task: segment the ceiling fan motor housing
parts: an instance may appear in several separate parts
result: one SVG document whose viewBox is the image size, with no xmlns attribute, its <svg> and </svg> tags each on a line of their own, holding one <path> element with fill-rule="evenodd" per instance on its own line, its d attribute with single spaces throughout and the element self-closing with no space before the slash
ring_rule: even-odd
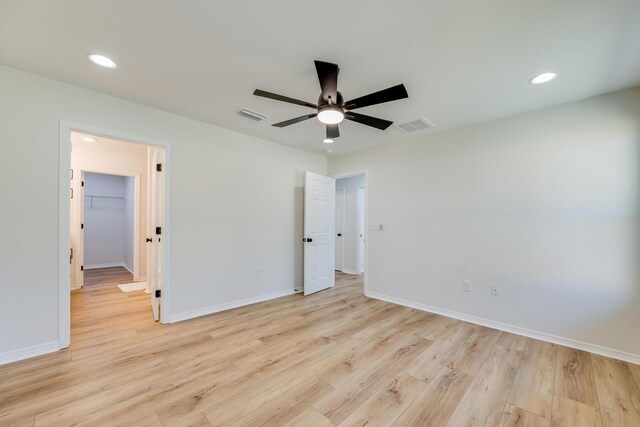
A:
<svg viewBox="0 0 640 427">
<path fill-rule="evenodd" d="M 337 95 L 337 100 L 332 100 L 331 105 L 334 105 L 343 106 L 344 102 L 344 100 L 342 95 L 338 90 Z M 330 104 L 328 102 L 324 100 L 324 98 L 322 92 L 319 96 L 318 101 L 318 106 L 321 108 Z"/>
</svg>

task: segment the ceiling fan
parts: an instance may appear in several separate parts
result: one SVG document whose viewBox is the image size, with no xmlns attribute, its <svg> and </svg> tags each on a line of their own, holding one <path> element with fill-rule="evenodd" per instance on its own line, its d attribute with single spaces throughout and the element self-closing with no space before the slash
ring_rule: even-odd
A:
<svg viewBox="0 0 640 427">
<path fill-rule="evenodd" d="M 271 125 L 281 128 L 310 119 L 317 116 L 319 121 L 326 125 L 326 143 L 340 136 L 338 124 L 346 119 L 382 130 L 386 129 L 394 122 L 353 112 L 355 109 L 407 98 L 408 94 L 403 84 L 398 85 L 345 102 L 341 93 L 337 91 L 337 81 L 339 70 L 338 65 L 316 60 L 315 65 L 321 89 L 321 93 L 316 104 L 311 103 L 257 89 L 253 93 L 254 95 L 316 109 L 315 113 L 305 115 Z"/>
</svg>

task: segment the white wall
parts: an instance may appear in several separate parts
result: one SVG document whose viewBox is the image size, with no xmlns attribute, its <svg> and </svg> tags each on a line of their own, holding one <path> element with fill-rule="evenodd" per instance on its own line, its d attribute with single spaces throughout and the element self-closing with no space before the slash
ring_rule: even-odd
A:
<svg viewBox="0 0 640 427">
<path fill-rule="evenodd" d="M 114 130 L 145 139 L 166 141 L 171 147 L 171 235 L 172 317 L 251 297 L 289 291 L 302 284 L 302 219 L 304 171 L 326 174 L 325 158 L 123 100 L 0 66 L 0 199 L 12 201 L 0 206 L 0 361 L 28 354 L 55 344 L 58 338 L 58 296 L 59 142 L 60 120 Z"/>
<path fill-rule="evenodd" d="M 125 183 L 125 190 L 124 194 L 125 200 L 124 207 L 125 213 L 124 236 L 124 265 L 129 271 L 133 273 L 134 263 L 134 247 L 133 243 L 136 236 L 134 235 L 135 203 L 135 178 L 127 176 L 128 177 L 124 177 Z M 142 251 L 146 252 L 146 246 L 141 239 L 140 246 Z M 146 271 L 146 265 L 138 265 L 141 271 Z M 143 225 L 147 222 L 141 218 L 140 224 L 143 232 Z"/>
<path fill-rule="evenodd" d="M 129 250 L 132 254 L 133 238 L 128 243 L 125 237 L 126 222 L 133 222 L 133 211 L 129 220 L 126 216 L 125 205 L 125 177 L 121 176 L 92 173 L 85 173 L 84 199 L 85 203 L 84 216 L 84 268 L 89 269 L 95 267 L 124 265 L 125 261 L 125 247 L 129 245 Z M 88 196 L 103 196 L 106 198 L 96 197 L 92 198 Z"/>
<path fill-rule="evenodd" d="M 640 88 L 629 90 L 443 133 L 330 159 L 328 172 L 333 175 L 368 169 L 368 223 L 384 225 L 384 231 L 368 232 L 368 288 L 371 294 L 502 323 L 635 355 L 637 362 L 640 353 Z M 462 280 L 472 281 L 472 293 L 462 293 Z M 490 284 L 500 285 L 500 297 L 489 294 Z"/>
<path fill-rule="evenodd" d="M 358 274 L 359 270 L 357 254 L 358 237 L 357 228 L 357 188 L 365 186 L 364 175 L 360 175 L 352 177 L 336 179 L 336 188 L 345 188 L 345 210 L 343 239 L 344 249 L 344 265 L 343 272 L 351 274 Z"/>
</svg>

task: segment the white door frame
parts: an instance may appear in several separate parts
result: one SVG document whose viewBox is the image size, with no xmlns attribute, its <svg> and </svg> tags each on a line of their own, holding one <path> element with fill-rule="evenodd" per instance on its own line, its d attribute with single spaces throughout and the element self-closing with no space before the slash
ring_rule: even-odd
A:
<svg viewBox="0 0 640 427">
<path fill-rule="evenodd" d="M 133 281 L 140 281 L 140 264 L 139 260 L 140 240 L 140 189 L 141 175 L 135 171 L 117 167 L 113 168 L 92 168 L 79 165 L 78 167 L 79 171 L 74 171 L 74 173 L 79 172 L 80 180 L 84 180 L 84 173 L 94 173 L 130 177 L 134 178 L 134 223 L 133 232 L 134 236 L 133 249 Z M 80 256 L 79 260 L 84 264 L 84 233 L 80 233 L 79 246 L 76 250 Z M 76 217 L 77 221 L 81 219 L 80 213 L 84 211 L 84 196 L 78 204 L 79 211 Z M 80 266 L 81 262 L 76 262 L 75 265 L 76 282 L 78 279 L 78 275 L 81 275 Z M 76 290 L 83 286 L 76 286 Z"/>
<path fill-rule="evenodd" d="M 363 201 L 363 206 L 360 208 L 359 199 L 359 194 L 361 190 L 364 191 L 364 197 L 366 200 L 366 186 L 356 186 L 356 213 L 356 268 L 357 274 L 361 274 L 364 270 L 364 251 L 361 247 L 361 239 L 359 235 L 360 230 L 362 233 L 362 239 L 364 239 L 364 245 L 366 245 L 366 221 L 365 219 L 361 230 L 359 229 L 360 225 L 360 214 L 366 212 L 361 212 L 361 210 L 364 210 L 364 200 Z M 363 261 L 361 264 L 361 257 Z"/>
<path fill-rule="evenodd" d="M 369 183 L 369 179 L 368 170 L 359 171 L 334 174 L 328 175 L 335 179 L 349 178 L 364 175 L 365 197 L 365 228 L 364 232 L 365 236 L 364 271 L 364 295 L 366 296 L 368 292 L 368 246 L 369 242 L 368 233 L 368 215 Z"/>
<path fill-rule="evenodd" d="M 334 262 L 335 270 L 344 271 L 345 244 L 344 243 L 345 221 L 345 217 L 346 209 L 345 211 L 346 193 L 346 187 L 344 186 L 339 187 L 337 185 L 335 189 L 337 194 L 338 190 L 342 190 L 342 218 L 341 231 L 342 235 L 339 240 L 342 250 L 342 263 L 339 267 L 335 265 L 335 259 Z M 336 217 L 334 235 L 334 240 L 338 241 L 337 240 L 338 226 L 337 218 Z M 336 246 L 337 249 L 337 243 Z"/>
<path fill-rule="evenodd" d="M 73 252 L 71 260 L 72 276 L 70 280 L 71 284 L 70 289 L 78 289 L 84 286 L 84 277 L 82 269 L 84 262 L 84 230 L 82 226 L 84 222 L 84 187 L 82 183 L 84 180 L 84 174 L 80 171 L 72 172 L 72 178 L 70 182 L 72 195 L 71 200 L 76 199 L 81 201 L 76 203 L 72 203 L 74 209 L 70 209 L 70 247 Z M 73 246 L 74 239 L 76 244 Z"/>
<path fill-rule="evenodd" d="M 59 243 L 58 310 L 58 345 L 61 349 L 70 346 L 70 268 L 69 259 L 70 237 L 70 206 L 69 197 L 70 193 L 71 143 L 71 132 L 75 131 L 133 143 L 157 146 L 163 148 L 165 157 L 163 170 L 165 183 L 163 208 L 164 212 L 164 227 L 163 231 L 164 245 L 162 267 L 164 274 L 162 297 L 163 308 L 160 319 L 162 323 L 170 323 L 171 283 L 170 277 L 171 257 L 170 197 L 171 181 L 170 175 L 171 143 L 138 135 L 132 135 L 121 131 L 61 120 L 59 124 L 59 229 L 58 239 Z"/>
</svg>

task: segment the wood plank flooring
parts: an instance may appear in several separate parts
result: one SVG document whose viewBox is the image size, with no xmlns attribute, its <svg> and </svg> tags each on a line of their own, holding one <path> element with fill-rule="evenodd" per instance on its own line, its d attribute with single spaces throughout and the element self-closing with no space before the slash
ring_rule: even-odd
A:
<svg viewBox="0 0 640 427">
<path fill-rule="evenodd" d="M 88 271 L 83 289 L 72 292 L 72 346 L 67 350 L 0 367 L 0 426 L 130 425 L 135 426 L 392 426 L 640 426 L 640 367 L 575 350 L 363 297 L 361 277 L 338 274 L 335 288 L 307 297 L 294 295 L 170 325 L 153 323 L 149 298 L 143 291 L 123 293 L 115 285 L 133 280 L 123 268 Z"/>
</svg>

